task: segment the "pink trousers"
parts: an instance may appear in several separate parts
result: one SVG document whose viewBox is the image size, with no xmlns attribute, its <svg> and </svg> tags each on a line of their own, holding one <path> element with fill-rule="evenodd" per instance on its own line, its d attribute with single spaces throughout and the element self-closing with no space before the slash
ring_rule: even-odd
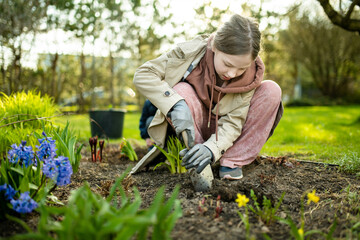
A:
<svg viewBox="0 0 360 240">
<path fill-rule="evenodd" d="M 220 165 L 232 168 L 245 166 L 254 161 L 279 121 L 282 115 L 281 96 L 281 90 L 278 84 L 273 81 L 266 80 L 256 89 L 250 104 L 250 106 L 248 114 L 240 136 L 228 150 L 224 153 L 220 159 Z M 174 90 L 183 97 L 191 110 L 195 125 L 195 144 L 200 143 L 204 143 L 215 131 L 215 115 L 212 114 L 210 128 L 207 127 L 208 115 L 208 110 L 198 97 L 191 85 L 185 82 L 181 82 L 174 86 Z"/>
</svg>

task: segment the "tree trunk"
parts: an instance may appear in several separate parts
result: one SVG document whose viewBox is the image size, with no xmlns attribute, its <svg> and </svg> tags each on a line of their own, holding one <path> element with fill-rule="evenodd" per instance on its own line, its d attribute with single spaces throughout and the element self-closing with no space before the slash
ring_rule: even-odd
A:
<svg viewBox="0 0 360 240">
<path fill-rule="evenodd" d="M 13 67 L 8 66 L 8 68 L 7 68 L 9 72 L 8 85 L 8 92 L 9 90 L 8 95 L 10 95 L 12 93 L 13 89 L 12 87 L 13 83 Z"/>
<path fill-rule="evenodd" d="M 56 71 L 58 59 L 59 58 L 59 54 L 56 52 L 52 59 L 51 66 L 51 76 L 50 91 L 50 96 L 54 97 L 55 99 L 56 91 L 56 81 L 57 75 Z"/>
<path fill-rule="evenodd" d="M 78 80 L 78 84 L 77 88 L 78 94 L 77 92 L 78 98 L 78 102 L 79 110 L 77 110 L 81 113 L 85 112 L 85 103 L 83 94 L 84 84 L 85 79 L 86 75 L 85 56 L 83 52 L 82 52 L 80 56 L 81 73 Z"/>
<path fill-rule="evenodd" d="M 119 90 L 119 94 L 117 94 L 118 99 L 116 100 L 118 100 L 118 104 L 121 106 L 126 105 L 123 103 L 124 95 L 124 84 L 125 86 L 124 81 L 123 74 L 124 73 L 120 72 L 116 75 L 118 75 L 118 82 Z"/>
<path fill-rule="evenodd" d="M 60 97 L 63 90 L 64 80 L 60 71 L 57 74 L 57 83 L 56 92 L 54 97 L 54 101 L 57 105 L 59 103 Z"/>
<path fill-rule="evenodd" d="M 92 73 L 91 78 L 91 98 L 90 107 L 92 108 L 96 107 L 96 98 L 95 91 L 94 91 L 97 84 L 96 81 L 96 73 L 95 69 L 96 59 L 94 54 L 93 53 L 92 60 L 91 69 Z"/>
<path fill-rule="evenodd" d="M 12 91 L 16 92 L 21 89 L 21 67 L 20 63 L 21 57 L 21 48 L 20 46 L 17 50 L 15 47 L 11 50 L 13 50 L 13 55 L 14 57 L 12 67 L 12 80 L 14 80 L 14 81 L 11 87 L 11 91 L 14 92 Z"/>
<path fill-rule="evenodd" d="M 4 57 L 2 57 L 1 73 L 2 82 L 1 80 L 2 89 L 0 91 L 2 91 L 6 93 L 7 94 L 9 94 L 9 90 L 8 87 L 6 87 L 6 73 L 4 61 Z M 6 92 L 5 90 L 6 88 L 8 89 Z"/>
<path fill-rule="evenodd" d="M 110 50 L 109 55 L 109 61 L 110 75 L 109 84 L 110 98 L 109 100 L 111 105 L 114 106 L 114 77 L 115 79 L 114 72 L 114 59 L 112 55 L 112 53 Z"/>
</svg>

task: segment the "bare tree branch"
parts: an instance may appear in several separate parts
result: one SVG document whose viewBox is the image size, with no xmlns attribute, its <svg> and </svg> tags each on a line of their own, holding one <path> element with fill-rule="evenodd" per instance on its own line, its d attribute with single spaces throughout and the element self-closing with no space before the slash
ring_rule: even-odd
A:
<svg viewBox="0 0 360 240">
<path fill-rule="evenodd" d="M 355 5 L 360 6 L 360 0 L 353 0 L 351 5 L 350 6 L 348 11 L 347 11 L 345 16 L 344 16 L 336 11 L 332 6 L 329 1 L 330 0 L 318 0 L 326 14 L 328 16 L 332 23 L 346 30 L 360 33 L 360 20 L 358 19 L 352 19 L 350 18 L 351 14 L 354 10 Z"/>
<path fill-rule="evenodd" d="M 27 122 L 30 121 L 45 120 L 51 118 L 67 115 L 71 115 L 71 113 L 62 113 L 57 115 L 46 117 L 37 117 L 30 119 L 26 119 L 17 121 L 2 125 L 0 125 L 0 128 L 6 127 L 12 125 L 19 123 Z M 25 114 L 20 114 L 23 115 L 27 115 Z"/>
<path fill-rule="evenodd" d="M 357 3 L 360 2 L 359 0 L 354 0 L 350 6 L 348 12 L 347 12 L 345 17 L 346 21 L 350 19 L 351 13 L 353 12 L 355 5 L 359 4 Z"/>
</svg>

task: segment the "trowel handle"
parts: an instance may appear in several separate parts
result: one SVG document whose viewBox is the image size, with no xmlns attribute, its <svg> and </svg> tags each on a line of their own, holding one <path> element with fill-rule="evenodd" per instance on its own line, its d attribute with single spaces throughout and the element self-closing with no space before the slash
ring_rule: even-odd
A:
<svg viewBox="0 0 360 240">
<path fill-rule="evenodd" d="M 187 149 L 191 149 L 190 148 L 188 144 L 188 136 L 186 132 L 187 131 L 183 131 L 181 132 L 184 143 Z"/>
</svg>

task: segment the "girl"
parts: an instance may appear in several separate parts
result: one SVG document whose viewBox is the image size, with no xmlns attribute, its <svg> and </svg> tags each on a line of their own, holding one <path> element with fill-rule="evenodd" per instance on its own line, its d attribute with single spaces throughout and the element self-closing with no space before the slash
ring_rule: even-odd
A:
<svg viewBox="0 0 360 240">
<path fill-rule="evenodd" d="M 200 173 L 204 168 L 216 161 L 220 161 L 220 177 L 233 180 L 239 179 L 243 176 L 241 167 L 254 161 L 264 144 L 272 134 L 282 115 L 281 88 L 273 81 L 263 81 L 265 67 L 259 56 L 261 35 L 257 23 L 251 19 L 235 14 L 214 34 L 210 36 L 199 36 L 191 41 L 178 44 L 177 47 L 155 59 L 147 62 L 138 68 L 134 76 L 134 83 L 140 92 L 156 106 L 158 110 L 148 129 L 149 134 L 158 146 L 164 147 L 169 123 L 173 127 L 178 137 L 189 147 L 179 153 L 183 158 L 183 164 L 187 169 L 196 168 L 196 172 Z M 132 169 L 133 174 L 149 163 L 159 154 L 159 150 L 154 148 Z"/>
</svg>

